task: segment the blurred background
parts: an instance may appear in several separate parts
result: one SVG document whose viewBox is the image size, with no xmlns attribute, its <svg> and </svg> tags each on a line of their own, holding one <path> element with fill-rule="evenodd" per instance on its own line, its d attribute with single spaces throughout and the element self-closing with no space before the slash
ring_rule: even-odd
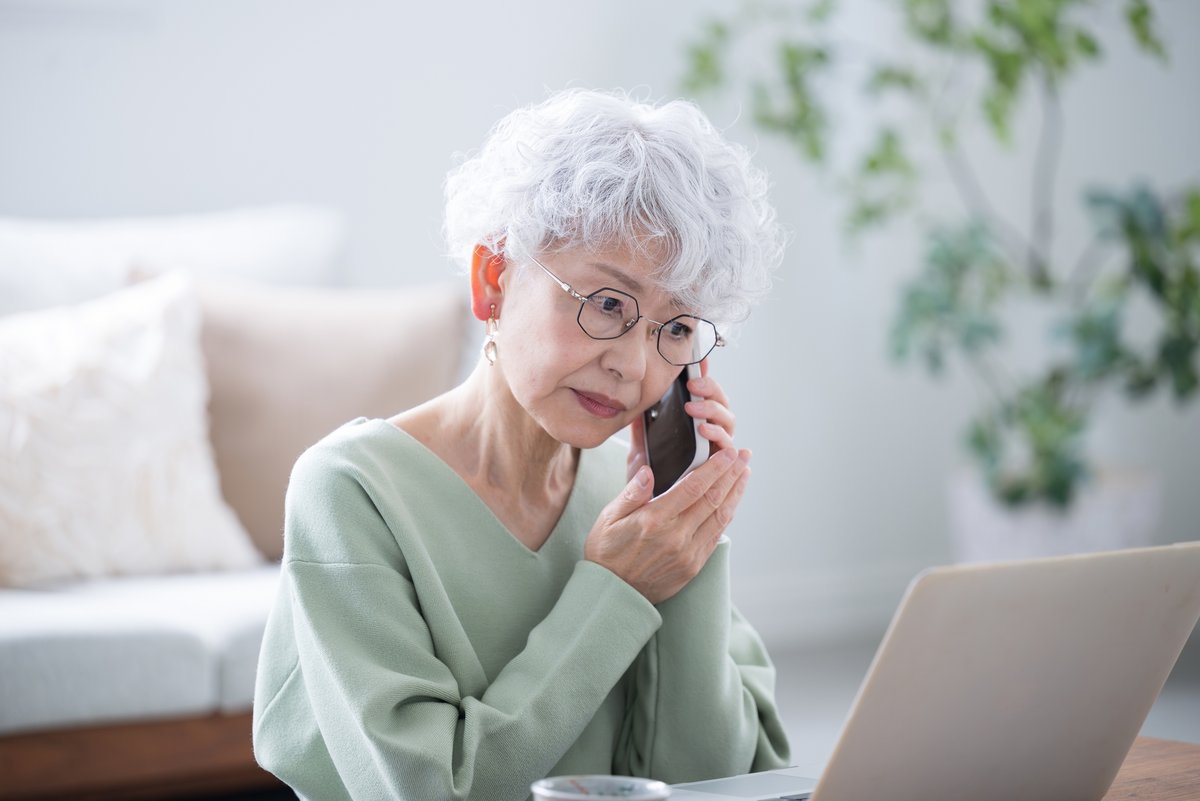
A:
<svg viewBox="0 0 1200 801">
<path fill-rule="evenodd" d="M 710 17 L 732 7 L 717 0 L 662 2 L 623 0 L 581 4 L 530 0 L 424 3 L 246 0 L 0 0 L 0 216 L 54 219 L 187 214 L 282 202 L 314 204 L 339 210 L 347 226 L 336 283 L 357 286 L 417 286 L 456 278 L 440 237 L 443 178 L 458 154 L 472 151 L 502 115 L 564 87 L 626 88 L 652 100 L 681 96 L 688 49 Z M 755 310 L 735 343 L 711 363 L 734 401 L 740 443 L 755 450 L 755 475 L 734 526 L 735 599 L 775 649 L 877 638 L 913 574 L 950 559 L 946 483 L 966 463 L 961 438 L 977 397 L 973 385 L 952 367 L 941 382 L 889 361 L 886 341 L 900 286 L 916 272 L 921 248 L 917 225 L 893 224 L 875 238 L 850 246 L 840 234 L 844 209 L 831 182 L 800 162 L 792 146 L 753 127 L 745 98 L 723 93 L 698 98 L 717 126 L 748 147 L 773 178 L 773 199 L 792 240 L 771 297 Z M 1058 232 L 1066 247 L 1082 245 L 1086 226 L 1075 200 L 1089 183 L 1179 185 L 1200 180 L 1200 3 L 1178 0 L 1157 5 L 1168 65 L 1138 55 L 1117 11 L 1099 29 L 1105 62 L 1078 75 L 1065 95 Z M 1161 480 L 1162 508 L 1153 539 L 1164 543 L 1200 537 L 1200 404 L 1180 409 L 1162 394 L 1134 411 L 1118 398 L 1103 403 L 1089 431 L 1089 451 L 1105 463 L 1151 470 Z M 1025 219 L 1038 109 L 1023 105 L 1016 110 L 1013 147 L 1007 153 L 967 125 L 962 138 L 985 188 L 1019 220 Z M 886 41 L 891 35 L 870 0 L 846 4 L 851 26 L 865 38 Z M 849 96 L 833 108 L 852 137 L 856 99 Z M 961 212 L 955 194 L 934 190 L 949 215 Z"/>
<path fill-rule="evenodd" d="M 48 218 L 148 216 L 297 201 L 334 207 L 348 224 L 338 281 L 365 286 L 421 284 L 454 276 L 441 239 L 442 181 L 458 155 L 475 149 L 501 115 L 564 87 L 626 88 L 656 100 L 680 96 L 688 45 L 725 3 L 622 0 L 584 5 L 530 0 L 420 4 L 213 0 L 0 1 L 0 215 Z M 964 460 L 960 439 L 975 395 L 960 373 L 936 383 L 915 369 L 899 369 L 887 357 L 887 335 L 899 285 L 915 271 L 920 249 L 916 227 L 895 226 L 858 246 L 845 244 L 835 189 L 799 161 L 790 145 L 756 130 L 739 98 L 722 95 L 701 99 L 715 124 L 752 150 L 774 181 L 773 200 L 793 239 L 771 297 L 752 315 L 735 344 L 713 361 L 735 404 L 741 443 L 755 451 L 755 478 L 735 524 L 737 600 L 770 638 L 802 640 L 856 634 L 884 623 L 908 580 L 922 567 L 949 560 L 945 482 Z M 1193 45 L 1200 28 L 1200 4 L 1178 0 L 1161 4 L 1161 31 L 1171 55 L 1169 68 L 1138 55 L 1115 13 L 1104 38 L 1106 61 L 1078 76 L 1065 100 L 1061 197 L 1069 208 L 1088 180 L 1124 185 L 1140 179 L 1173 185 L 1200 178 L 1200 52 Z M 1133 413 L 1116 400 L 1093 422 L 1094 453 L 1113 463 L 1151 468 L 1163 478 L 1164 507 L 1156 537 L 1162 542 L 1200 538 L 1200 406 L 1179 410 L 1163 396 Z M 1011 154 L 981 145 L 972 154 L 982 181 L 1000 202 L 1023 204 L 1033 150 L 1033 108 L 1020 110 Z M 849 4 L 862 36 L 889 36 L 872 26 L 872 2 Z M 1060 222 L 1063 240 L 1081 240 L 1083 222 L 1066 214 Z"/>
</svg>

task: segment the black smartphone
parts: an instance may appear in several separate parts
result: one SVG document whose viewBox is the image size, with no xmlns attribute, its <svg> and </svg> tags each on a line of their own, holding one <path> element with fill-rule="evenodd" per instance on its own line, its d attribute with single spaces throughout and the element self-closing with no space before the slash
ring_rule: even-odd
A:
<svg viewBox="0 0 1200 801">
<path fill-rule="evenodd" d="M 654 497 L 662 494 L 681 478 L 709 457 L 709 442 L 698 431 L 699 421 L 687 414 L 684 404 L 693 398 L 687 388 L 687 381 L 700 375 L 699 366 L 694 364 L 683 368 L 661 399 L 643 413 L 646 459 L 654 475 Z"/>
</svg>

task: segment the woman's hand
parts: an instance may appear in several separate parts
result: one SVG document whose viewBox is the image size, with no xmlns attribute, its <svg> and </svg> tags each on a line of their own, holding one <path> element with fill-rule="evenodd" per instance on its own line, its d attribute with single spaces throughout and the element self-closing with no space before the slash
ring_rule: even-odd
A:
<svg viewBox="0 0 1200 801">
<path fill-rule="evenodd" d="M 651 603 L 658 604 L 676 594 L 698 573 L 714 550 L 721 535 L 732 520 L 749 478 L 749 452 L 723 448 L 661 495 L 651 501 L 653 480 L 649 467 L 641 466 L 621 494 L 604 509 L 585 542 L 584 557 L 609 569 L 643 594 Z"/>
<path fill-rule="evenodd" d="M 651 503 L 653 479 L 645 460 L 644 429 L 640 415 L 631 426 L 631 446 L 627 461 L 628 484 L 622 494 L 605 508 L 585 543 L 584 557 L 611 570 L 656 604 L 673 596 L 701 570 L 731 520 L 746 488 L 750 472 L 748 450 L 736 451 L 733 446 L 735 419 L 721 385 L 707 375 L 707 361 L 701 362 L 701 377 L 689 381 L 689 392 L 698 399 L 684 405 L 688 413 L 701 421 L 699 432 L 710 441 L 712 456 Z"/>
<path fill-rule="evenodd" d="M 711 453 L 716 453 L 719 449 L 732 448 L 736 420 L 730 408 L 730 403 L 723 389 L 716 380 L 708 376 L 708 364 L 706 359 L 700 362 L 700 377 L 688 381 L 688 390 L 697 400 L 689 401 L 684 407 L 688 414 L 701 421 L 699 427 L 700 434 L 711 442 Z"/>
<path fill-rule="evenodd" d="M 715 379 L 708 377 L 708 364 L 706 359 L 700 362 L 701 377 L 688 381 L 689 392 L 696 399 L 685 404 L 685 411 L 699 422 L 699 433 L 711 442 L 710 454 L 715 454 L 718 450 L 733 447 L 733 439 L 736 421 L 724 390 Z M 627 480 L 632 480 L 639 468 L 646 463 L 644 423 L 640 414 L 630 426 L 631 445 L 627 458 Z"/>
</svg>

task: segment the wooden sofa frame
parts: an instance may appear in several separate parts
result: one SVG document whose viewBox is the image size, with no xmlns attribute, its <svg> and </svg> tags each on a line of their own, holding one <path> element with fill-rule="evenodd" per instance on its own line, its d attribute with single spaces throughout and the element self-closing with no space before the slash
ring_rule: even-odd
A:
<svg viewBox="0 0 1200 801">
<path fill-rule="evenodd" d="M 7 801 L 98 801 L 172 799 L 286 787 L 275 777 L 258 766 L 253 757 L 251 742 L 251 713 L 247 713 L 43 731 L 0 736 L 0 799 Z"/>
</svg>

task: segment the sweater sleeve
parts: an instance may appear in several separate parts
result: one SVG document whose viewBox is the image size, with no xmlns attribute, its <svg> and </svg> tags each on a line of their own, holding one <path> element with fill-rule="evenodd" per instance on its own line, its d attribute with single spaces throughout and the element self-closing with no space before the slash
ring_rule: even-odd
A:
<svg viewBox="0 0 1200 801">
<path fill-rule="evenodd" d="M 616 771 L 657 778 L 672 783 L 699 780 L 787 766 L 789 757 L 787 738 L 774 700 L 775 671 L 760 637 L 730 602 L 728 563 L 729 541 L 723 538 L 702 571 L 681 592 L 658 607 L 663 623 L 635 663 L 630 702 L 617 757 Z"/>
<path fill-rule="evenodd" d="M 328 471 L 314 483 L 309 475 L 304 500 L 290 503 L 286 531 L 289 542 L 283 566 L 287 612 L 276 617 L 288 623 L 311 714 L 345 794 L 355 799 L 526 799 L 530 782 L 547 774 L 574 741 L 662 621 L 654 607 L 615 575 L 593 563 L 579 562 L 551 612 L 531 631 L 526 645 L 475 698 L 466 694 L 442 660 L 394 536 L 352 476 Z M 289 783 L 304 798 L 330 797 L 310 771 L 295 763 L 286 725 L 272 727 L 268 711 L 256 727 L 256 751 L 264 765 Z M 339 545 L 314 549 L 313 541 L 329 542 L 331 537 Z M 349 548 L 346 540 L 372 545 Z M 312 558 L 323 549 L 326 559 Z"/>
</svg>

